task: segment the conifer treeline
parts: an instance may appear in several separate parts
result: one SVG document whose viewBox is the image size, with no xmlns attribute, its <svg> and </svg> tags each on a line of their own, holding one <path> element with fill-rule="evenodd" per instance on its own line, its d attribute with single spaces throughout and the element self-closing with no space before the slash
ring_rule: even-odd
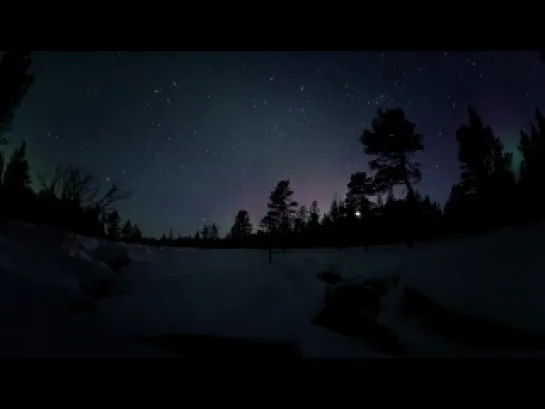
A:
<svg viewBox="0 0 545 409">
<path fill-rule="evenodd" d="M 545 200 L 540 189 L 545 179 L 545 117 L 536 108 L 535 123 L 528 132 L 522 130 L 518 149 L 523 157 L 517 173 L 513 167 L 511 153 L 506 152 L 502 142 L 482 120 L 474 108 L 469 107 L 467 123 L 460 126 L 456 132 L 460 173 L 460 181 L 452 187 L 448 200 L 443 208 L 427 196 L 422 196 L 417 187 L 423 176 L 421 166 L 414 158 L 416 152 L 424 150 L 424 137 L 416 132 L 416 125 L 408 120 L 401 109 L 379 110 L 369 129 L 365 129 L 360 138 L 364 153 L 368 156 L 370 173 L 357 171 L 348 179 L 346 196 L 342 199 L 334 199 L 326 212 L 321 212 L 316 201 L 309 207 L 297 203 L 289 180 L 280 180 L 270 193 L 267 213 L 262 217 L 258 230 L 254 232 L 247 209 L 237 212 L 233 225 L 223 240 L 216 235 L 206 235 L 207 227 L 193 238 L 180 238 L 170 241 L 164 236 L 160 243 L 166 245 L 216 247 L 270 247 L 284 250 L 289 247 L 324 247 L 369 246 L 403 242 L 411 246 L 417 241 L 434 239 L 450 235 L 481 233 L 513 224 L 539 220 L 545 218 Z M 402 197 L 393 196 L 396 185 L 403 189 Z"/>
<path fill-rule="evenodd" d="M 321 212 L 316 200 L 308 206 L 297 203 L 289 178 L 279 181 L 270 194 L 267 213 L 262 217 L 257 231 L 253 228 L 248 211 L 242 209 L 235 215 L 234 223 L 222 239 L 217 224 L 207 225 L 190 237 L 173 236 L 172 229 L 159 239 L 143 238 L 138 226 L 127 220 L 123 223 L 113 203 L 128 196 L 114 185 L 102 195 L 92 177 L 76 167 L 58 167 L 50 177 L 39 177 L 40 186 L 35 193 L 30 187 L 29 165 L 25 155 L 25 143 L 13 152 L 6 164 L 0 156 L 0 211 L 4 217 L 21 219 L 40 224 L 48 224 L 86 235 L 158 245 L 212 247 L 264 247 L 284 249 L 291 247 L 336 246 L 366 246 L 403 242 L 411 246 L 416 242 L 456 234 L 474 234 L 516 223 L 539 220 L 545 217 L 545 202 L 540 188 L 545 178 L 545 118 L 538 109 L 535 114 L 535 123 L 528 131 L 522 130 L 518 148 L 522 158 L 520 169 L 513 169 L 512 154 L 506 152 L 501 141 L 483 121 L 475 109 L 469 107 L 467 123 L 455 130 L 461 179 L 452 188 L 444 208 L 417 190 L 423 175 L 421 166 L 415 159 L 415 153 L 425 150 L 424 136 L 418 133 L 416 124 L 408 119 L 402 109 L 379 110 L 370 127 L 362 132 L 360 141 L 369 161 L 369 171 L 353 173 L 347 182 L 346 197 L 334 199 L 326 211 Z M 33 82 L 33 77 L 27 73 L 30 63 L 29 52 L 7 53 L 0 64 L 0 138 L 10 126 L 15 110 Z M 402 189 L 401 197 L 393 196 L 396 185 Z"/>
</svg>

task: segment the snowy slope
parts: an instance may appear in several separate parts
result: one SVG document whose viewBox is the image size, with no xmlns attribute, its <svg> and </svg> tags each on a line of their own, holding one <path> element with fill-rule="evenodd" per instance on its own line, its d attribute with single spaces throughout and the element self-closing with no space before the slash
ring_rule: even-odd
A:
<svg viewBox="0 0 545 409">
<path fill-rule="evenodd" d="M 81 296 L 81 280 L 110 273 L 107 267 L 91 256 L 101 241 L 78 237 L 74 246 L 67 248 L 65 234 L 55 229 L 15 223 L 1 223 L 0 228 L 0 354 L 31 356 L 170 356 L 151 348 L 140 346 L 129 340 L 137 336 L 171 333 L 211 334 L 233 338 L 263 338 L 297 343 L 306 357 L 379 357 L 362 341 L 349 339 L 312 325 L 309 321 L 323 308 L 325 284 L 314 276 L 332 266 L 345 277 L 375 277 L 400 275 L 402 284 L 410 284 L 445 305 L 492 318 L 515 327 L 545 330 L 544 260 L 541 255 L 545 229 L 543 225 L 505 229 L 487 236 L 418 244 L 411 251 L 400 245 L 376 248 L 367 253 L 362 249 L 290 250 L 285 254 L 273 255 L 273 264 L 268 264 L 266 250 L 213 250 L 154 248 L 141 245 L 124 245 L 132 262 L 123 272 L 124 293 L 95 302 L 97 311 L 76 314 L 67 307 L 67 301 Z M 422 331 L 415 322 L 399 319 L 393 310 L 400 297 L 394 293 L 388 296 L 380 320 L 393 328 L 415 356 L 448 356 L 483 355 L 482 351 L 468 351 Z M 489 351 L 490 355 L 513 355 L 504 351 Z"/>
</svg>

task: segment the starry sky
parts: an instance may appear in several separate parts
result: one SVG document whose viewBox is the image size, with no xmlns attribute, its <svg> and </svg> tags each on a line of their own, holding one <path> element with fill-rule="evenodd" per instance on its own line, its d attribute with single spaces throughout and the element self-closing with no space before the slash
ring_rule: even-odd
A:
<svg viewBox="0 0 545 409">
<path fill-rule="evenodd" d="M 229 230 L 238 209 L 247 208 L 255 225 L 264 214 L 269 193 L 280 179 L 291 178 L 297 202 L 308 205 L 316 199 L 322 212 L 327 210 L 335 194 L 343 196 L 351 172 L 367 170 L 367 160 L 358 139 L 379 108 L 402 107 L 424 137 L 425 152 L 419 154 L 424 176 L 418 190 L 443 203 L 458 177 L 455 131 L 467 119 L 467 104 L 473 104 L 510 151 L 515 151 L 521 127 L 529 127 L 536 105 L 545 108 L 545 65 L 539 61 L 537 52 L 173 52 L 87 52 L 35 52 L 31 71 L 37 78 L 17 113 L 9 138 L 11 147 L 26 139 L 33 175 L 53 169 L 56 163 L 76 164 L 95 175 L 105 186 L 113 182 L 134 192 L 131 197 L 117 206 L 122 217 L 139 224 L 144 234 L 158 236 L 172 228 L 174 233 L 191 234 L 207 223 L 217 222 L 223 235 Z"/>
</svg>

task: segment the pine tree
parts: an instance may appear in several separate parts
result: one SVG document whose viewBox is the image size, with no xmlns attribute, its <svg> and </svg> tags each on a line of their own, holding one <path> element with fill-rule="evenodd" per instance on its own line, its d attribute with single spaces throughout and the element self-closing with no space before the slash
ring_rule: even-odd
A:
<svg viewBox="0 0 545 409">
<path fill-rule="evenodd" d="M 138 224 L 134 224 L 132 231 L 131 239 L 136 242 L 138 242 L 142 240 L 142 234 Z"/>
<path fill-rule="evenodd" d="M 108 215 L 107 222 L 107 237 L 111 239 L 115 239 L 119 238 L 120 228 L 120 217 L 117 211 L 115 210 Z"/>
<path fill-rule="evenodd" d="M 130 220 L 127 220 L 123 226 L 121 230 L 121 236 L 122 238 L 127 240 L 132 238 L 133 229 L 132 224 Z"/>
<path fill-rule="evenodd" d="M 529 135 L 522 130 L 518 149 L 523 157 L 520 166 L 519 186 L 521 194 L 521 198 L 528 212 L 528 217 L 542 217 L 545 213 L 545 199 L 542 193 L 542 185 L 545 178 L 545 118 L 540 111 L 536 108 L 535 117 L 537 124 L 532 126 Z"/>
<path fill-rule="evenodd" d="M 208 225 L 204 225 L 201 231 L 201 236 L 202 240 L 208 240 L 210 237 L 210 232 L 209 227 Z"/>
<path fill-rule="evenodd" d="M 31 64 L 30 52 L 24 51 L 7 51 L 0 62 L 0 144 L 5 144 L 6 140 L 3 138 L 3 134 L 10 129 L 11 123 L 14 117 L 15 110 L 20 106 L 22 100 L 27 93 L 34 80 L 34 76 L 27 73 Z"/>
<path fill-rule="evenodd" d="M 267 214 L 263 220 L 267 220 L 264 225 L 271 232 L 276 232 L 284 234 L 289 231 L 291 221 L 294 214 L 297 203 L 291 199 L 293 192 L 290 186 L 290 180 L 281 180 L 270 194 L 268 205 L 267 203 L 268 210 Z"/>
<path fill-rule="evenodd" d="M 285 239 L 291 227 L 291 223 L 298 203 L 293 200 L 292 201 L 293 191 L 290 186 L 290 180 L 281 180 L 269 196 L 269 201 L 267 205 L 268 211 L 266 215 L 262 220 L 262 226 L 265 227 L 270 234 L 277 237 L 281 236 Z M 283 246 L 283 250 L 285 251 L 285 246 Z"/>
<path fill-rule="evenodd" d="M 219 238 L 219 227 L 214 223 L 211 224 L 209 231 L 209 238 L 212 240 L 218 240 Z"/>
<path fill-rule="evenodd" d="M 345 205 L 350 215 L 356 215 L 359 217 L 366 217 L 370 214 L 371 204 L 368 197 L 374 193 L 373 179 L 367 176 L 366 172 L 356 172 L 350 176 L 350 181 L 347 186 L 348 190 L 345 201 Z"/>
<path fill-rule="evenodd" d="M 30 188 L 31 181 L 29 171 L 29 164 L 26 155 L 26 142 L 22 142 L 21 146 L 13 151 L 11 155 L 3 176 L 3 188 L 5 193 L 9 195 L 16 195 L 20 196 L 22 193 Z"/>
<path fill-rule="evenodd" d="M 301 234 L 304 232 L 307 225 L 308 219 L 308 212 L 305 205 L 301 205 L 297 211 L 294 221 L 294 232 L 297 234 Z"/>
<path fill-rule="evenodd" d="M 338 223 L 341 217 L 341 214 L 340 203 L 339 199 L 335 196 L 330 206 L 329 216 L 331 220 L 334 224 Z"/>
<path fill-rule="evenodd" d="M 319 226 L 320 222 L 320 212 L 317 201 L 313 201 L 310 208 L 309 213 L 309 218 L 308 225 L 314 228 Z"/>
<path fill-rule="evenodd" d="M 511 168 L 512 154 L 506 153 L 500 139 L 496 137 L 490 127 L 484 125 L 482 120 L 474 108 L 468 107 L 469 124 L 460 126 L 456 133 L 456 139 L 458 143 L 458 160 L 460 164 L 460 183 L 453 188 L 450 198 L 445 207 L 445 214 L 449 219 L 461 224 L 458 228 L 481 229 L 487 229 L 500 226 L 512 221 L 515 215 L 514 211 L 516 180 Z M 464 213 L 457 215 L 452 213 L 456 211 Z"/>
<path fill-rule="evenodd" d="M 239 210 L 237 214 L 233 225 L 230 231 L 230 237 L 235 240 L 246 238 L 251 236 L 253 228 L 250 219 L 249 215 L 247 210 Z"/>
<path fill-rule="evenodd" d="M 474 108 L 468 107 L 469 121 L 468 125 L 463 125 L 456 131 L 456 137 L 458 144 L 458 159 L 460 163 L 460 186 L 454 191 L 456 195 L 455 199 L 460 202 L 459 207 L 472 212 L 466 216 L 475 218 L 475 222 L 467 220 L 474 227 L 491 227 L 505 223 L 509 212 L 513 213 L 511 207 L 513 203 L 515 190 L 515 178 L 511 168 L 512 155 L 505 152 L 501 140 L 494 136 L 492 129 L 484 124 Z"/>
<path fill-rule="evenodd" d="M 400 184 L 405 185 L 408 197 L 412 197 L 414 193 L 414 185 L 420 181 L 422 176 L 420 164 L 411 157 L 415 152 L 423 150 L 422 135 L 415 133 L 415 124 L 407 120 L 402 109 L 388 109 L 384 111 L 380 109 L 372 123 L 371 129 L 365 129 L 360 139 L 366 154 L 375 157 L 369 163 L 370 168 L 375 171 L 376 187 L 377 192 L 387 189 L 391 190 L 393 186 Z"/>
<path fill-rule="evenodd" d="M 473 107 L 468 107 L 469 119 L 469 124 L 461 126 L 456 133 L 456 137 L 458 144 L 458 159 L 460 163 L 460 184 L 466 195 L 477 195 L 485 191 L 489 176 L 492 171 L 492 156 L 494 136 L 491 128 L 484 125 L 481 118 Z"/>
<path fill-rule="evenodd" d="M 30 189 L 31 181 L 29 171 L 29 164 L 26 155 L 26 144 L 24 141 L 19 148 L 15 149 L 12 153 L 4 171 L 2 183 L 0 190 L 0 204 L 2 211 L 14 217 L 21 218 L 26 218 L 31 215 L 27 214 L 31 211 L 31 203 L 33 195 L 31 188 Z"/>
</svg>

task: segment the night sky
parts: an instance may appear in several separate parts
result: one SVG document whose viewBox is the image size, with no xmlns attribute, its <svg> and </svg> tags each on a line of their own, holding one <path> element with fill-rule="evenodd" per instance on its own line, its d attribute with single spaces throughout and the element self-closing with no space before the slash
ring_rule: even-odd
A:
<svg viewBox="0 0 545 409">
<path fill-rule="evenodd" d="M 247 208 L 255 225 L 264 214 L 268 195 L 280 179 L 291 178 L 296 200 L 307 205 L 318 199 L 320 209 L 326 212 L 335 194 L 344 195 L 350 173 L 367 170 L 367 161 L 358 138 L 380 107 L 402 107 L 424 137 L 425 152 L 419 156 L 425 176 L 418 190 L 443 203 L 458 175 L 455 135 L 456 128 L 467 119 L 467 105 L 472 103 L 512 152 L 517 146 L 520 127 L 529 127 L 537 104 L 545 109 L 545 65 L 539 61 L 537 52 L 354 52 L 339 53 L 175 52 L 41 52 L 33 54 L 32 71 L 37 78 L 17 113 L 9 139 L 12 146 L 26 140 L 33 174 L 54 168 L 56 163 L 78 164 L 106 184 L 115 183 L 135 193 L 118 206 L 121 216 L 139 224 L 144 234 L 160 235 L 172 228 L 175 234 L 191 234 L 206 223 L 217 222 L 223 235 L 229 230 L 238 209 Z"/>
</svg>

